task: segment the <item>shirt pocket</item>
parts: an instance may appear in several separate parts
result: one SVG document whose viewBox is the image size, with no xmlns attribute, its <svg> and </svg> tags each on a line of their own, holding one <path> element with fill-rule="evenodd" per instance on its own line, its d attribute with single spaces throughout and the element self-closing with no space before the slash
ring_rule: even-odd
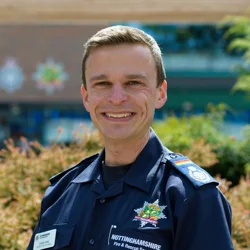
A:
<svg viewBox="0 0 250 250">
<path fill-rule="evenodd" d="M 108 240 L 108 245 L 107 249 L 114 250 L 125 250 L 129 249 L 134 250 L 170 250 L 172 244 L 171 233 L 166 231 L 159 228 L 113 228 L 110 232 Z"/>
<path fill-rule="evenodd" d="M 56 234 L 55 243 L 54 247 L 48 248 L 48 250 L 50 250 L 55 249 L 53 250 L 60 249 L 68 250 L 72 249 L 71 247 L 72 239 L 75 227 L 74 225 L 62 224 L 56 224 L 54 225 L 41 227 L 39 230 L 39 233 L 45 232 L 51 230 L 56 229 Z"/>
</svg>

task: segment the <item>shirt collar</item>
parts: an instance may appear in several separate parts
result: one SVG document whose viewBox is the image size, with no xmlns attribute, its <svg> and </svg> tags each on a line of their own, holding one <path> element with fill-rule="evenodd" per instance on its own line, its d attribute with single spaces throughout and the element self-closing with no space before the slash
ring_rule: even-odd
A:
<svg viewBox="0 0 250 250">
<path fill-rule="evenodd" d="M 124 182 L 132 186 L 134 186 L 144 191 L 148 192 L 152 182 L 154 176 L 157 171 L 159 166 L 162 161 L 164 153 L 164 147 L 157 136 L 153 130 L 152 128 L 150 131 L 150 136 L 148 141 L 146 145 L 136 159 L 132 164 L 128 172 L 125 177 Z"/>
<path fill-rule="evenodd" d="M 154 176 L 161 162 L 163 157 L 164 147 L 155 133 L 152 128 L 150 131 L 150 136 L 148 141 L 146 145 L 132 164 L 128 172 L 124 178 L 124 182 L 132 186 L 134 186 L 144 191 L 148 192 L 152 182 Z M 78 183 L 82 183 L 91 181 L 96 180 L 100 173 L 100 167 L 105 154 L 105 150 L 103 149 L 98 157 L 85 169 L 71 182 Z"/>
<path fill-rule="evenodd" d="M 74 183 L 83 183 L 91 181 L 98 179 L 97 178 L 100 174 L 100 167 L 105 154 L 103 149 L 97 158 L 88 166 L 73 180 L 71 181 Z"/>
</svg>

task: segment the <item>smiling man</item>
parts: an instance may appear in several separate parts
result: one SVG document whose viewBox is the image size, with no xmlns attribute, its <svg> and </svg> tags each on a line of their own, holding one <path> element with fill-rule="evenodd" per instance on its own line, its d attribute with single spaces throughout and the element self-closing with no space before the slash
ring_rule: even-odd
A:
<svg viewBox="0 0 250 250">
<path fill-rule="evenodd" d="M 82 93 L 84 106 L 90 114 L 93 122 L 100 131 L 104 138 L 105 144 L 105 163 L 110 166 L 117 166 L 132 163 L 141 151 L 149 139 L 150 131 L 150 125 L 153 120 L 155 108 L 161 108 L 164 104 L 166 100 L 166 81 L 161 78 L 161 84 L 157 84 L 157 73 L 154 59 L 148 46 L 139 44 L 124 44 L 114 45 L 104 45 L 91 51 L 86 61 L 85 68 L 85 77 L 84 81 L 85 85 L 82 86 Z"/>
<path fill-rule="evenodd" d="M 230 205 L 217 187 L 218 183 L 205 171 L 183 155 L 174 153 L 162 145 L 158 137 L 150 127 L 154 117 L 155 109 L 161 108 L 166 102 L 167 83 L 160 48 L 152 37 L 138 29 L 124 26 L 114 26 L 102 30 L 95 34 L 85 45 L 82 66 L 82 82 L 81 93 L 84 106 L 89 113 L 93 122 L 104 138 L 105 146 L 101 153 L 85 159 L 73 167 L 51 178 L 51 183 L 46 192 L 42 202 L 40 219 L 31 239 L 28 250 L 55 249 L 70 249 L 74 250 L 91 249 L 95 250 L 108 249 L 124 249 L 147 250 L 151 249 L 172 250 L 233 250 L 231 239 L 231 210 Z"/>
</svg>

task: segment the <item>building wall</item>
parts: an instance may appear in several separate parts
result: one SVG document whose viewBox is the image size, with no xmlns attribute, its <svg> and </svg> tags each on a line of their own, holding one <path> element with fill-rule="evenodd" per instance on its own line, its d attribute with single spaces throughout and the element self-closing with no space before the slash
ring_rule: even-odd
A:
<svg viewBox="0 0 250 250">
<path fill-rule="evenodd" d="M 0 76 L 8 58 L 12 58 L 21 69 L 24 75 L 24 79 L 21 86 L 15 90 L 11 91 L 4 89 L 3 80 L 1 89 L 1 77 L 0 80 L 0 104 L 30 103 L 37 104 L 54 104 L 59 103 L 76 104 L 81 103 L 80 91 L 81 81 L 81 62 L 83 50 L 83 45 L 92 34 L 106 26 L 96 25 L 4 25 L 0 25 Z M 174 65 L 168 54 L 165 59 L 169 92 L 179 90 L 185 91 L 202 90 L 226 91 L 230 90 L 235 81 L 235 77 L 227 76 L 228 77 L 209 76 L 210 72 L 206 75 L 202 76 L 188 76 L 179 72 L 169 72 L 169 68 L 175 66 L 180 67 L 178 61 Z M 37 70 L 38 64 L 44 64 L 49 58 L 63 65 L 65 73 L 68 75 L 68 79 L 63 82 L 62 89 L 55 89 L 52 94 L 44 89 L 39 89 L 38 83 L 34 78 L 34 74 Z M 171 107 L 178 107 L 178 101 L 171 103 Z M 192 60 L 194 65 L 194 55 L 187 60 Z M 199 106 L 205 106 L 201 99 Z M 181 103 L 186 100 L 180 100 Z"/>
<path fill-rule="evenodd" d="M 92 35 L 98 30 L 104 27 L 99 25 L 79 26 L 62 26 L 40 25 L 12 26 L 4 25 L 0 27 L 0 67 L 3 68 L 8 58 L 14 58 L 17 64 L 22 70 L 25 78 L 21 87 L 11 93 L 1 90 L 0 91 L 0 103 L 10 103 L 21 102 L 28 103 L 59 102 L 78 102 L 80 99 L 79 93 L 81 84 L 81 62 L 83 50 L 83 45 L 91 35 Z M 53 94 L 49 95 L 43 90 L 38 90 L 37 83 L 33 78 L 33 74 L 37 71 L 37 66 L 42 63 L 45 63 L 48 58 L 52 59 L 57 63 L 63 64 L 65 73 L 67 73 L 69 78 L 63 84 L 63 90 L 56 90 Z"/>
<path fill-rule="evenodd" d="M 180 0 L 132 0 L 69 0 L 46 0 L 42 1 L 26 0 L 9 0 L 0 2 L 0 22 L 5 23 L 54 23 L 87 23 L 91 22 L 97 23 L 134 20 L 156 22 L 217 22 L 227 15 L 238 15 L 247 14 L 247 9 L 249 9 L 249 0 Z"/>
</svg>

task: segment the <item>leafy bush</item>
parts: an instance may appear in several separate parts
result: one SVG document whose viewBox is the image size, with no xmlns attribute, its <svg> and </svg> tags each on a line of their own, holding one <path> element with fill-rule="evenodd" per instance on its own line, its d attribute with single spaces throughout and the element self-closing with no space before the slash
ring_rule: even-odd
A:
<svg viewBox="0 0 250 250">
<path fill-rule="evenodd" d="M 240 184 L 232 189 L 228 189 L 229 183 L 224 180 L 219 180 L 222 184 L 222 190 L 232 206 L 233 220 L 232 237 L 234 246 L 236 250 L 250 249 L 250 195 L 249 197 L 250 189 L 250 179 L 245 180 L 241 178 Z"/>
<path fill-rule="evenodd" d="M 190 157 L 195 162 L 203 167 L 207 167 L 211 166 L 217 162 L 215 153 L 212 152 L 213 146 L 212 142 L 209 145 L 208 140 L 213 142 L 218 139 L 219 134 L 210 123 L 211 122 L 207 120 L 202 116 L 194 116 L 190 118 L 185 117 L 179 118 L 173 116 L 166 119 L 166 120 L 154 123 L 153 128 L 158 135 L 161 139 L 164 145 L 173 151 L 181 153 L 186 155 Z"/>
<path fill-rule="evenodd" d="M 227 179 L 227 180 L 231 181 L 233 186 L 237 185 L 239 182 L 241 177 L 246 175 L 246 167 L 250 160 L 250 136 L 245 136 L 245 139 L 242 141 L 238 141 L 233 138 L 227 138 L 214 149 L 215 154 L 216 153 L 218 161 L 210 170 L 211 173 L 214 174 L 219 172 L 222 177 Z"/>
<path fill-rule="evenodd" d="M 173 115 L 168 117 L 163 121 L 154 122 L 153 127 L 165 145 L 172 149 L 173 151 L 187 149 L 190 147 L 190 143 L 195 139 L 200 138 L 204 138 L 206 141 L 206 143 L 210 143 L 211 145 L 215 145 L 223 141 L 225 137 L 219 130 L 224 118 L 225 112 L 227 108 L 224 104 L 219 104 L 218 106 L 214 106 L 211 104 L 209 104 L 207 113 L 200 115 L 194 115 L 189 117 L 183 116 L 179 118 Z"/>
<path fill-rule="evenodd" d="M 234 186 L 238 184 L 241 177 L 246 175 L 246 166 L 250 161 L 250 126 L 246 126 L 244 132 L 244 140 L 239 140 L 223 134 L 221 126 L 223 123 L 223 113 L 222 111 L 223 107 L 221 107 L 221 112 L 217 113 L 216 109 L 209 113 L 195 116 L 178 118 L 174 116 L 169 117 L 163 121 L 158 121 L 153 124 L 153 128 L 162 140 L 163 144 L 170 149 L 188 156 L 192 160 L 202 167 L 203 167 L 214 176 L 219 174 L 222 178 L 226 178 Z"/>
<path fill-rule="evenodd" d="M 97 152 L 103 145 L 98 132 L 96 132 L 86 134 L 80 144 L 78 143 L 72 143 L 69 147 L 54 144 L 50 147 L 44 147 L 36 142 L 29 145 L 25 138 L 22 139 L 23 144 L 26 144 L 27 151 L 20 150 L 20 148 L 15 146 L 11 138 L 6 144 L 7 150 L 2 150 L 0 154 L 0 176 L 1 180 L 0 185 L 0 250 L 18 250 L 25 249 L 31 236 L 31 234 L 38 220 L 41 199 L 45 191 L 49 184 L 49 178 L 67 168 L 72 164 L 74 164 L 84 157 Z"/>
</svg>

